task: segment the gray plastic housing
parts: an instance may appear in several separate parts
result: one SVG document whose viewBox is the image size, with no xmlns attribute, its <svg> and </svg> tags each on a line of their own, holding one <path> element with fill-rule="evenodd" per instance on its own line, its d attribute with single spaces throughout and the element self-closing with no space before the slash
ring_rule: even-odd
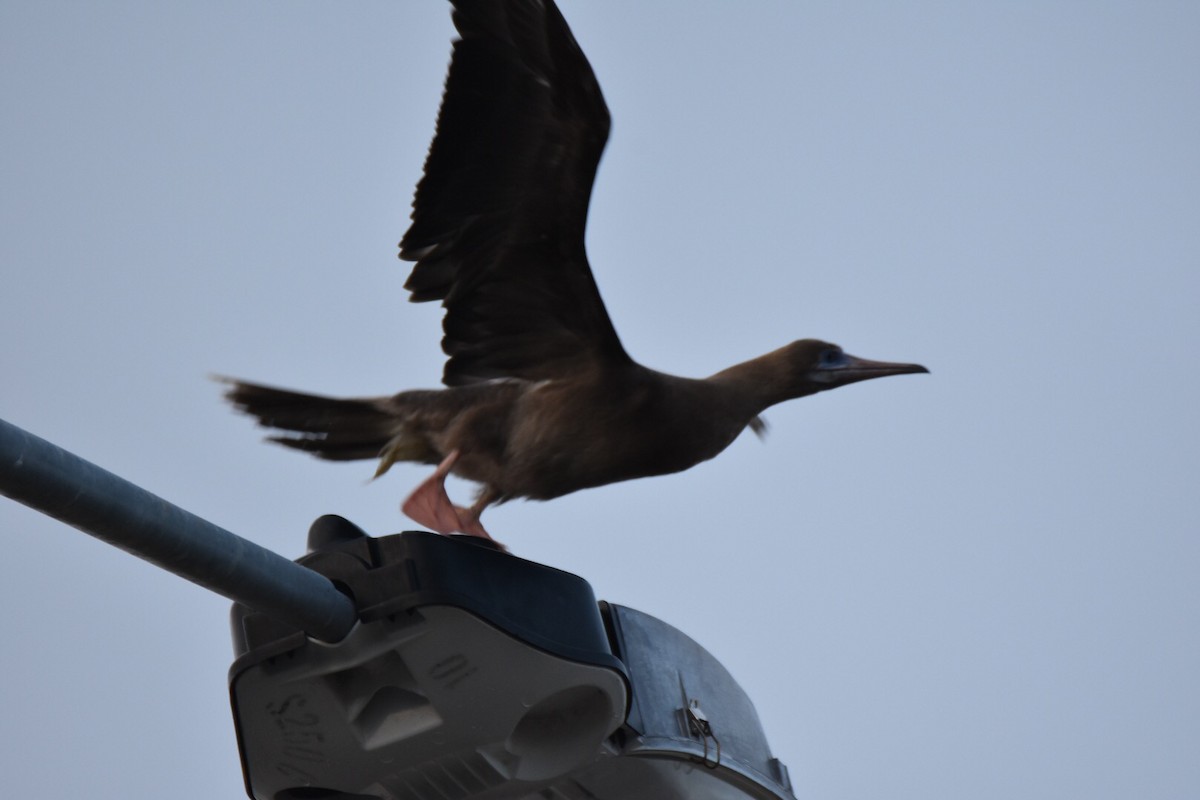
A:
<svg viewBox="0 0 1200 800">
<path fill-rule="evenodd" d="M 327 645 L 242 606 L 233 607 L 234 639 L 239 656 L 230 670 L 231 697 L 248 794 L 262 800 L 539 800 L 794 800 L 785 768 L 771 756 L 751 702 L 715 658 L 674 628 L 634 609 L 596 602 L 591 588 L 582 578 L 464 541 L 416 531 L 374 539 L 339 517 L 322 517 L 310 533 L 310 554 L 299 561 L 329 577 L 355 600 L 360 620 L 342 642 Z"/>
</svg>

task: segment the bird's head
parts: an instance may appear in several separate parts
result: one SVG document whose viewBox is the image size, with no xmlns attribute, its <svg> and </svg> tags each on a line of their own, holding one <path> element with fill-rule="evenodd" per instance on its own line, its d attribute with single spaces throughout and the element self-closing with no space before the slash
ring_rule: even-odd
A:
<svg viewBox="0 0 1200 800">
<path fill-rule="evenodd" d="M 870 379 L 902 374 L 929 373 L 928 369 L 918 364 L 877 361 L 861 358 L 845 353 L 840 346 L 815 339 L 805 339 L 793 342 L 782 349 L 782 355 L 788 364 L 792 382 L 793 397 L 799 397 Z"/>
</svg>

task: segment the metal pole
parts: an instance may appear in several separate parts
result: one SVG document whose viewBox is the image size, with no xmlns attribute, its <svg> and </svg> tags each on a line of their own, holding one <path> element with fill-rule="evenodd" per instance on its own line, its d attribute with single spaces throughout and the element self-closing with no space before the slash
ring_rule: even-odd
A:
<svg viewBox="0 0 1200 800">
<path fill-rule="evenodd" d="M 0 419 L 0 493 L 220 594 L 298 628 L 319 639 L 331 642 L 340 640 L 354 624 L 356 615 L 353 601 L 335 588 L 327 578 L 184 510 L 103 469 Z"/>
</svg>

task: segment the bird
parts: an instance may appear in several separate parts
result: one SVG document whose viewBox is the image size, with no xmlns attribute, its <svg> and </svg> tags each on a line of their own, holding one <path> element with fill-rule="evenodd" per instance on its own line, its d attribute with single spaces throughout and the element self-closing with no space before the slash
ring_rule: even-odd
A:
<svg viewBox="0 0 1200 800">
<path fill-rule="evenodd" d="M 376 478 L 400 461 L 436 466 L 400 506 L 407 517 L 435 532 L 492 539 L 479 519 L 488 506 L 517 498 L 543 501 L 615 482 L 679 472 L 716 456 L 748 428 L 761 436 L 766 431 L 761 412 L 779 403 L 869 379 L 929 371 L 920 364 L 877 361 L 851 356 L 836 344 L 804 338 L 704 378 L 679 377 L 643 366 L 627 354 L 604 305 L 585 251 L 585 228 L 593 183 L 610 130 L 609 111 L 591 66 L 553 0 L 452 0 L 456 33 L 435 132 L 413 200 L 411 223 L 399 244 L 399 258 L 414 264 L 404 286 L 411 302 L 440 302 L 443 307 L 444 388 L 410 390 L 382 397 L 334 398 L 227 378 L 226 399 L 275 433 L 269 440 L 329 460 L 379 459 Z M 480 485 L 474 503 L 464 508 L 450 501 L 444 483 L 450 473 Z"/>
</svg>

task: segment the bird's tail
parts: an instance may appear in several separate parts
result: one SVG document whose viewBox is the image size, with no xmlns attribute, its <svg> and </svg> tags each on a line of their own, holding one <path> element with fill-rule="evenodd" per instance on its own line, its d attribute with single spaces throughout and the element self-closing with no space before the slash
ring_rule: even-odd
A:
<svg viewBox="0 0 1200 800">
<path fill-rule="evenodd" d="M 406 435 L 404 419 L 388 409 L 383 398 L 339 399 L 290 391 L 216 376 L 230 387 L 224 396 L 239 410 L 257 418 L 262 426 L 283 432 L 267 439 L 288 447 L 308 452 L 320 458 L 340 461 L 386 457 L 388 465 L 398 460 L 427 460 L 426 448 Z"/>
</svg>

